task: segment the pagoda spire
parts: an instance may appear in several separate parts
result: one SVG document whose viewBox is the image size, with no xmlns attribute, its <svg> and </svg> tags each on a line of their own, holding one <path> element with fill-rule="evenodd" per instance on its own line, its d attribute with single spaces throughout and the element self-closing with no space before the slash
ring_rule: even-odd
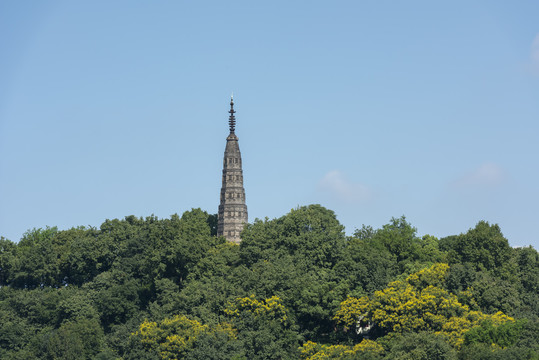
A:
<svg viewBox="0 0 539 360">
<path fill-rule="evenodd" d="M 233 95 L 232 93 L 231 97 L 230 106 L 229 114 L 230 112 L 229 121 L 230 133 L 233 134 L 234 134 L 235 130 L 235 125 L 236 123 L 234 113 L 235 115 L 235 111 L 233 107 L 234 106 Z"/>
</svg>

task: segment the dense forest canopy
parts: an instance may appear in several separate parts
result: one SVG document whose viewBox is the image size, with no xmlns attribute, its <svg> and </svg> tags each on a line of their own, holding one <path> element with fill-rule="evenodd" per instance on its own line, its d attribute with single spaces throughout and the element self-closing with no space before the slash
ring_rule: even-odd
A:
<svg viewBox="0 0 539 360">
<path fill-rule="evenodd" d="M 380 229 L 364 226 L 348 237 L 332 211 L 317 204 L 298 208 L 277 219 L 256 220 L 244 228 L 241 245 L 230 244 L 216 234 L 216 217 L 197 208 L 167 219 L 127 217 L 122 220 L 106 220 L 99 228 L 81 227 L 60 231 L 55 227 L 27 231 L 18 244 L 0 237 L 0 359 L 412 359 L 539 359 L 539 254 L 533 247 L 511 248 L 498 226 L 482 221 L 466 232 L 440 239 L 427 235 L 419 237 L 416 230 L 404 217 L 394 218 Z"/>
</svg>

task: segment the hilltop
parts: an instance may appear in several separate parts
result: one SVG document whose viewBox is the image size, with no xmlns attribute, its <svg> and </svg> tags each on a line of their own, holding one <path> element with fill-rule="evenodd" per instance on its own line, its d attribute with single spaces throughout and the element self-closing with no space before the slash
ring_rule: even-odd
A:
<svg viewBox="0 0 539 360">
<path fill-rule="evenodd" d="M 276 219 L 256 220 L 244 228 L 239 246 L 216 236 L 217 217 L 197 208 L 166 219 L 129 217 L 105 221 L 99 228 L 81 227 L 60 231 L 54 227 L 29 230 L 18 243 L 0 238 L 0 359 L 13 359 L 375 359 L 535 359 L 539 356 L 538 325 L 539 254 L 533 247 L 511 248 L 498 225 L 482 221 L 462 233 L 440 239 L 427 235 L 418 238 L 417 231 L 404 217 L 394 218 L 378 230 L 364 225 L 348 237 L 333 212 L 317 204 L 298 208 Z"/>
</svg>

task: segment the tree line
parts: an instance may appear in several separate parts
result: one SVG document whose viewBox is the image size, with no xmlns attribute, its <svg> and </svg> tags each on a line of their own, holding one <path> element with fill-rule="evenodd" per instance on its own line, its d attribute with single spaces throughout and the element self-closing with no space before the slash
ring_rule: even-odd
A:
<svg viewBox="0 0 539 360">
<path fill-rule="evenodd" d="M 416 230 L 404 217 L 393 218 L 378 230 L 364 225 L 348 237 L 333 212 L 317 204 L 298 208 L 277 219 L 256 220 L 244 228 L 240 246 L 216 236 L 217 217 L 197 208 L 168 218 L 126 216 L 123 220 L 106 220 L 99 228 L 79 227 L 61 231 L 54 227 L 28 230 L 17 243 L 0 237 L 0 359 L 397 359 L 539 359 L 539 254 L 533 247 L 511 248 L 498 226 L 482 221 L 464 233 L 439 239 L 429 235 L 419 237 Z"/>
</svg>

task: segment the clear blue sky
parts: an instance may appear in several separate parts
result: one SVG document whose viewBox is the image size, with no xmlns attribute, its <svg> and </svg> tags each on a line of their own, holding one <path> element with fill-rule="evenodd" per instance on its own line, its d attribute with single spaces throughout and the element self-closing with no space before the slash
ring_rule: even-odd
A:
<svg viewBox="0 0 539 360">
<path fill-rule="evenodd" d="M 122 218 L 127 215 L 167 217 L 197 207 L 216 214 L 219 200 L 222 158 L 228 132 L 227 119 L 231 91 L 235 94 L 238 135 L 243 156 L 246 194 L 250 218 L 279 217 L 299 205 L 319 203 L 335 211 L 349 234 L 364 223 L 376 228 L 403 214 L 423 234 L 440 237 L 465 232 L 482 219 L 499 225 L 512 246 L 538 245 L 539 191 L 539 1 L 498 1 L 264 1 L 2 1 L 0 5 L 0 234 L 16 242 L 28 228 L 54 226 L 64 229 L 80 225 L 98 226 L 107 218 Z"/>
</svg>

